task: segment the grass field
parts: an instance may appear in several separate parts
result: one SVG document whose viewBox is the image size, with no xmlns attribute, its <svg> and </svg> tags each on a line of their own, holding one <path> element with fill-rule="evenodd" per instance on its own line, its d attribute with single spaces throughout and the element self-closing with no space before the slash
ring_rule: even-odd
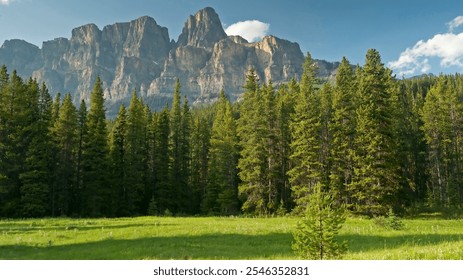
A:
<svg viewBox="0 0 463 280">
<path fill-rule="evenodd" d="M 180 259 L 296 259 L 291 249 L 292 232 L 297 222 L 296 218 L 182 218 L 157 217 L 140 217 L 136 218 L 104 219 L 63 219 L 0 220 L 0 259 Z M 463 220 L 423 219 L 404 220 L 405 228 L 398 231 L 381 227 L 367 219 L 350 218 L 346 221 L 340 234 L 340 239 L 348 241 L 349 250 L 343 259 L 463 259 Z"/>
</svg>

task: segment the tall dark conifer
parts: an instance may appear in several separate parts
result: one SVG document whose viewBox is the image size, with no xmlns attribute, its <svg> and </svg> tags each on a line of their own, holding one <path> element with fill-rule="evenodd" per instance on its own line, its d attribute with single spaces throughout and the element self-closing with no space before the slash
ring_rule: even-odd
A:
<svg viewBox="0 0 463 280">
<path fill-rule="evenodd" d="M 125 158 L 126 180 L 126 184 L 124 187 L 124 195 L 126 207 L 128 211 L 128 215 L 138 215 L 146 210 L 141 208 L 144 197 L 145 188 L 146 154 L 146 134 L 147 122 L 144 111 L 144 105 L 138 97 L 136 91 L 134 91 L 131 100 L 127 115 L 127 122 L 125 138 Z"/>
<path fill-rule="evenodd" d="M 166 105 L 156 118 L 152 120 L 156 122 L 155 127 L 155 162 L 155 177 L 154 196 L 156 203 L 156 207 L 158 214 L 164 214 L 167 210 L 172 211 L 174 206 L 173 195 L 173 189 L 170 183 L 170 166 L 171 162 L 169 145 L 170 133 L 170 119 L 168 106 Z"/>
<path fill-rule="evenodd" d="M 110 136 L 110 157 L 111 183 L 114 193 L 113 201 L 117 216 L 121 216 L 128 215 L 129 212 L 127 202 L 127 192 L 126 188 L 128 187 L 127 180 L 126 143 L 127 117 L 127 113 L 123 103 L 120 107 L 117 117 Z"/>
<path fill-rule="evenodd" d="M 291 144 L 292 152 L 291 156 L 292 166 L 291 170 L 288 172 L 292 186 L 292 193 L 295 200 L 296 207 L 294 211 L 298 213 L 302 212 L 307 207 L 309 196 L 315 187 L 319 188 L 323 191 L 326 190 L 326 183 L 324 180 L 324 168 L 321 158 L 322 126 L 321 119 L 322 109 L 320 97 L 314 88 L 316 67 L 309 53 L 308 53 L 303 66 L 304 70 L 300 85 L 300 89 L 290 127 L 293 140 Z"/>
<path fill-rule="evenodd" d="M 51 161 L 52 143 L 48 129 L 50 124 L 51 114 L 51 105 L 52 101 L 47 89 L 43 84 L 40 90 L 37 82 L 33 80 L 29 80 L 27 87 L 27 91 L 31 101 L 30 108 L 32 109 L 29 113 L 32 118 L 30 124 L 31 141 L 27 150 L 25 168 L 24 172 L 20 174 L 21 184 L 21 197 L 22 211 L 21 215 L 24 217 L 41 217 L 49 214 L 49 197 L 52 174 Z"/>
<path fill-rule="evenodd" d="M 230 102 L 226 97 L 223 91 L 221 91 L 219 100 L 216 106 L 216 110 L 212 128 L 209 159 L 209 171 L 207 185 L 203 207 L 203 212 L 226 214 L 224 215 L 236 214 L 239 209 L 238 207 L 237 192 L 238 180 L 236 167 L 238 160 L 238 140 L 236 134 L 236 126 Z"/>
<path fill-rule="evenodd" d="M 108 216 L 112 215 L 113 210 L 107 202 L 111 199 L 111 189 L 108 183 L 108 155 L 109 151 L 108 147 L 107 138 L 106 118 L 105 113 L 102 83 L 99 77 L 97 77 L 90 98 L 90 108 L 87 117 L 87 127 L 89 136 L 84 144 L 83 159 L 84 168 L 83 179 L 84 205 L 83 214 L 91 216 Z"/>
<path fill-rule="evenodd" d="M 354 141 L 355 149 L 353 160 L 354 165 L 352 182 L 349 187 L 350 194 L 353 199 L 353 208 L 358 212 L 369 215 L 384 215 L 392 208 L 399 184 L 398 177 L 397 149 L 393 122 L 394 114 L 392 99 L 392 80 L 391 71 L 385 68 L 381 61 L 380 54 L 375 50 L 371 49 L 367 52 L 365 64 L 358 79 L 358 90 L 359 105 L 356 110 L 356 121 L 357 125 L 356 136 Z"/>
<path fill-rule="evenodd" d="M 355 77 L 351 66 L 348 60 L 344 57 L 338 69 L 336 77 L 336 86 L 334 90 L 332 99 L 333 115 L 329 129 L 332 139 L 331 151 L 332 161 L 332 166 L 330 174 L 330 187 L 338 193 L 338 198 L 348 202 L 349 200 L 347 189 L 352 180 L 353 172 L 353 156 L 355 133 L 355 120 L 356 116 L 355 111 Z"/>
<path fill-rule="evenodd" d="M 76 158 L 78 150 L 78 127 L 77 112 L 75 107 L 72 102 L 71 95 L 66 94 L 59 112 L 58 120 L 57 118 L 52 129 L 53 140 L 57 150 L 54 172 L 54 183 L 55 189 L 52 195 L 52 216 L 58 216 L 69 215 L 76 210 L 76 173 Z"/>
</svg>

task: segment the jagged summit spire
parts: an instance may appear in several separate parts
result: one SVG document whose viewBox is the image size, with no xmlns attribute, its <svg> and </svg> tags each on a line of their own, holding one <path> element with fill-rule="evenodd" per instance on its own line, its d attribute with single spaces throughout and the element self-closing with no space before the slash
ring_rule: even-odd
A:
<svg viewBox="0 0 463 280">
<path fill-rule="evenodd" d="M 207 7 L 197 12 L 194 16 L 189 17 L 184 26 L 183 30 L 178 39 L 177 45 L 182 46 L 186 46 L 188 45 L 202 48 L 211 49 L 215 43 L 227 37 L 226 33 L 223 29 L 221 22 L 218 15 L 213 8 Z"/>
</svg>

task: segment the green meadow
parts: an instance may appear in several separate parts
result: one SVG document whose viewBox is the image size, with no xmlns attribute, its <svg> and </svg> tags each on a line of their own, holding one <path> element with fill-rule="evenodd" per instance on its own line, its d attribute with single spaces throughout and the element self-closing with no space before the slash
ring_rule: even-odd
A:
<svg viewBox="0 0 463 280">
<path fill-rule="evenodd" d="M 135 218 L 101 219 L 72 219 L 62 218 L 54 219 L 0 220 L 0 259 L 110 259 L 136 260 L 143 259 L 297 259 L 291 250 L 292 232 L 297 222 L 297 218 L 291 217 L 269 218 L 204 217 L 186 218 L 160 217 L 139 217 Z M 441 259 L 463 259 L 463 220 L 427 219 L 403 219 L 405 227 L 401 230 L 395 230 L 383 227 L 369 219 L 349 218 L 340 232 L 339 239 L 348 242 L 348 252 L 344 255 L 344 259 L 380 260 L 385 259 L 424 259 L 428 260 Z"/>
</svg>

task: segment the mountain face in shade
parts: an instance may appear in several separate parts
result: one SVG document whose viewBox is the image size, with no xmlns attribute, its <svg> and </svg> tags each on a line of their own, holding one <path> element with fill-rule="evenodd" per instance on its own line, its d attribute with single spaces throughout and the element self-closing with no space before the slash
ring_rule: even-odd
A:
<svg viewBox="0 0 463 280">
<path fill-rule="evenodd" d="M 5 64 L 11 72 L 15 68 L 20 76 L 27 77 L 32 76 L 40 82 L 45 82 L 52 93 L 61 92 L 70 92 L 76 104 L 82 99 L 88 100 L 96 77 L 100 76 L 104 86 L 109 116 L 117 112 L 116 105 L 128 101 L 133 91 L 137 90 L 148 104 L 154 109 L 158 109 L 171 99 L 175 82 L 178 77 L 182 85 L 181 92 L 194 104 L 205 103 L 214 101 L 222 88 L 235 101 L 242 92 L 248 68 L 253 67 L 262 82 L 271 81 L 275 84 L 287 82 L 292 78 L 299 79 L 302 73 L 303 55 L 298 44 L 271 36 L 264 37 L 260 42 L 250 43 L 238 36 L 228 36 L 224 31 L 218 15 L 212 8 L 205 8 L 187 19 L 177 41 L 171 40 L 167 28 L 158 25 L 154 19 L 147 16 L 125 23 L 116 23 L 105 27 L 101 31 L 94 23 L 75 28 L 70 39 L 60 38 L 43 42 L 42 49 L 21 40 L 8 40 L 0 48 L 0 64 Z M 338 64 L 318 60 L 320 77 L 326 79 L 334 75 Z"/>
</svg>

